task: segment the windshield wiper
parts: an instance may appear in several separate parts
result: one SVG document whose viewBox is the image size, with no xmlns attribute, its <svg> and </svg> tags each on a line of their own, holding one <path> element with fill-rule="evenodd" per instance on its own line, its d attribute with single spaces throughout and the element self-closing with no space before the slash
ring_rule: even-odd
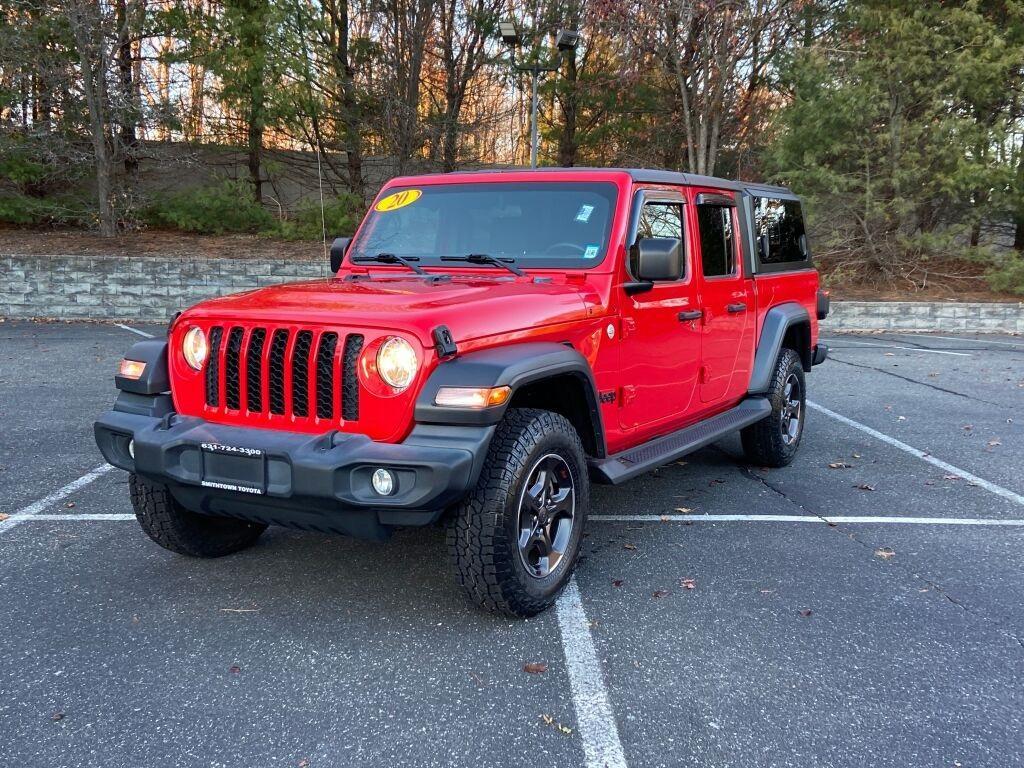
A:
<svg viewBox="0 0 1024 768">
<path fill-rule="evenodd" d="M 494 257 L 486 254 L 475 253 L 462 256 L 442 256 L 441 261 L 452 261 L 465 262 L 475 264 L 487 264 L 504 268 L 509 271 L 518 276 L 525 276 L 524 272 L 514 265 L 515 260 L 511 258 L 502 258 Z"/>
<path fill-rule="evenodd" d="M 429 275 L 424 270 L 412 262 L 421 260 L 417 257 L 403 257 L 390 253 L 380 253 L 370 256 L 364 255 L 352 256 L 351 261 L 355 263 L 366 263 L 371 262 L 387 264 L 400 264 L 410 269 L 419 275 Z"/>
</svg>

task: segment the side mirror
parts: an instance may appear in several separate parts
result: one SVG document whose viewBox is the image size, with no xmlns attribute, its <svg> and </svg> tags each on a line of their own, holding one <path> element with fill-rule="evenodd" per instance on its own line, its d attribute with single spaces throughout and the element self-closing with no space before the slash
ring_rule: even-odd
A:
<svg viewBox="0 0 1024 768">
<path fill-rule="evenodd" d="M 675 238 L 645 238 L 637 241 L 633 246 L 637 277 L 641 281 L 647 282 L 671 280 L 678 280 L 683 274 L 683 255 L 681 239 Z"/>
<path fill-rule="evenodd" d="M 332 273 L 336 273 L 340 268 L 349 244 L 350 245 L 352 238 L 346 237 L 339 237 L 334 240 L 330 248 L 330 266 Z"/>
<path fill-rule="evenodd" d="M 758 239 L 758 256 L 760 261 L 765 262 L 767 261 L 770 253 L 770 240 L 768 234 L 761 234 Z"/>
</svg>

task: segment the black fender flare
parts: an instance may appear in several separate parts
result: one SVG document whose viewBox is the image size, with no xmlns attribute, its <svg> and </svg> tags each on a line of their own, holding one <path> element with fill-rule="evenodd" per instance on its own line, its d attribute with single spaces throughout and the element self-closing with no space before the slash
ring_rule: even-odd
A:
<svg viewBox="0 0 1024 768">
<path fill-rule="evenodd" d="M 593 372 L 586 358 L 569 345 L 555 342 L 526 342 L 471 352 L 440 363 L 421 388 L 415 404 L 415 421 L 419 423 L 480 425 L 495 424 L 500 421 L 517 390 L 529 384 L 558 376 L 571 376 L 580 380 L 598 452 L 603 454 L 605 443 L 598 394 Z M 490 387 L 509 386 L 513 392 L 503 405 L 480 409 L 468 409 L 437 406 L 434 399 L 442 386 L 465 387 Z"/>
<path fill-rule="evenodd" d="M 115 373 L 115 385 L 120 391 L 143 395 L 155 395 L 171 391 L 168 364 L 168 342 L 161 340 L 148 340 L 133 344 L 123 358 L 146 363 L 145 368 L 139 379 L 130 379 Z"/>
<path fill-rule="evenodd" d="M 787 332 L 790 328 L 803 324 L 807 324 L 809 343 L 810 319 L 806 308 L 795 302 L 788 302 L 772 307 L 766 314 L 758 342 L 748 392 L 752 394 L 762 394 L 767 391 L 773 370 Z M 795 350 L 800 354 L 806 369 L 810 367 L 810 347 L 806 350 Z"/>
</svg>

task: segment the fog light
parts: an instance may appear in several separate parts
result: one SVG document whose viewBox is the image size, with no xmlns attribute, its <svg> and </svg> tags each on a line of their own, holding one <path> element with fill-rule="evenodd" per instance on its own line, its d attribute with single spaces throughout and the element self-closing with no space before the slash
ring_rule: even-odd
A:
<svg viewBox="0 0 1024 768">
<path fill-rule="evenodd" d="M 372 477 L 372 484 L 376 493 L 383 496 L 391 495 L 395 489 L 395 479 L 393 474 L 386 469 L 381 468 L 374 471 Z"/>
<path fill-rule="evenodd" d="M 135 456 L 134 449 L 134 440 L 130 439 L 128 443 L 127 450 L 130 457 L 134 460 Z"/>
</svg>

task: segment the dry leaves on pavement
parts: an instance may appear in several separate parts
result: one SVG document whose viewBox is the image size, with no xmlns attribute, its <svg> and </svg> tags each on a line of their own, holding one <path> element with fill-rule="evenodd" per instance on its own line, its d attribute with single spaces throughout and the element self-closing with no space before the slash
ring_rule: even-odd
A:
<svg viewBox="0 0 1024 768">
<path fill-rule="evenodd" d="M 530 674 L 542 674 L 548 670 L 548 665 L 544 662 L 531 662 L 524 664 L 523 671 Z"/>
<path fill-rule="evenodd" d="M 890 548 L 886 547 L 882 547 L 875 550 L 874 555 L 886 560 L 896 555 L 895 551 Z"/>
</svg>

